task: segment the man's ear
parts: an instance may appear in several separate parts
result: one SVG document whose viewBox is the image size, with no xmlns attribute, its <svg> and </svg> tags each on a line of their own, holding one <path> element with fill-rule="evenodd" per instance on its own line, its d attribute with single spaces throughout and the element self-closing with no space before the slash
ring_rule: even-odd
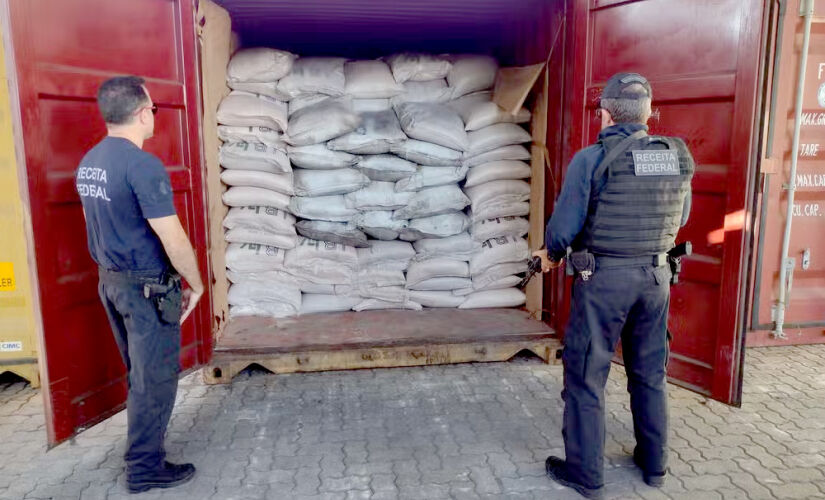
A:
<svg viewBox="0 0 825 500">
<path fill-rule="evenodd" d="M 609 111 L 603 108 L 602 108 L 600 112 L 601 112 L 602 122 L 602 128 L 606 128 L 606 127 L 614 125 L 615 123 Z"/>
</svg>

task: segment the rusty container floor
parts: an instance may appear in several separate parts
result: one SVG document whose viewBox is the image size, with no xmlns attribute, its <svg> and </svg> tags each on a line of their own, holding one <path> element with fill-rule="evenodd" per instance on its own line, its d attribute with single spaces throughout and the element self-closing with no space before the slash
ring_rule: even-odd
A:
<svg viewBox="0 0 825 500">
<path fill-rule="evenodd" d="M 560 346 L 552 329 L 542 322 L 532 319 L 527 311 L 518 309 L 427 309 L 422 311 L 393 310 L 318 314 L 282 319 L 247 317 L 232 319 L 216 343 L 212 359 L 204 374 L 207 381 L 213 383 L 227 382 L 235 374 L 250 364 L 258 364 L 276 373 L 435 364 L 477 361 L 504 361 L 524 349 L 530 350 L 549 362 L 554 361 Z"/>
</svg>

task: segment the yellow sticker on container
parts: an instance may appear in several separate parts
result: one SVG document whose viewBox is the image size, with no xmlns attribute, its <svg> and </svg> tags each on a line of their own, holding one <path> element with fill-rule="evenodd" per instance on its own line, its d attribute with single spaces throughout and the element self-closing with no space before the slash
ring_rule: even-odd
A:
<svg viewBox="0 0 825 500">
<path fill-rule="evenodd" d="M 15 284 L 13 262 L 0 262 L 0 291 L 15 291 Z"/>
</svg>

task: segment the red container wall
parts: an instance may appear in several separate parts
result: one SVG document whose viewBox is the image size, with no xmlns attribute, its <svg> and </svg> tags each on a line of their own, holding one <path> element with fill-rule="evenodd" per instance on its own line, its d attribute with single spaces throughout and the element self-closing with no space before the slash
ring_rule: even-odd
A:
<svg viewBox="0 0 825 500">
<path fill-rule="evenodd" d="M 754 285 L 751 331 L 748 335 L 748 345 L 781 345 L 793 343 L 825 343 L 825 0 L 815 1 L 805 80 L 799 150 L 792 151 L 798 73 L 800 69 L 804 23 L 799 14 L 800 0 L 790 0 L 783 19 L 776 19 L 777 26 L 781 26 L 777 42 L 778 71 L 775 79 L 776 97 L 773 112 L 768 102 L 765 129 L 765 144 L 762 179 L 764 192 L 761 215 L 756 224 L 760 232 L 757 242 L 757 259 L 754 266 Z M 796 179 L 797 189 L 793 209 L 789 257 L 795 259 L 788 305 L 786 311 L 785 339 L 773 339 L 774 309 L 779 298 L 778 294 L 782 239 L 786 224 L 787 191 L 782 187 L 790 182 L 791 159 L 795 153 L 798 160 Z"/>
</svg>

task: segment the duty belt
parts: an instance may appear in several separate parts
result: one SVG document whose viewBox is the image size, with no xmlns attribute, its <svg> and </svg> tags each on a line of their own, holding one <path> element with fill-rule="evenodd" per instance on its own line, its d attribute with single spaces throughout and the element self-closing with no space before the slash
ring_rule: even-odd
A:
<svg viewBox="0 0 825 500">
<path fill-rule="evenodd" d="M 167 270 L 123 271 L 109 270 L 99 267 L 99 277 L 105 283 L 111 284 L 134 285 L 153 284 L 151 283 L 161 284 L 165 283 L 170 279 L 170 274 Z"/>
<path fill-rule="evenodd" d="M 596 268 L 615 267 L 649 266 L 658 267 L 665 266 L 668 262 L 666 253 L 662 253 L 658 255 L 634 257 L 617 257 L 611 256 L 595 255 Z"/>
</svg>

